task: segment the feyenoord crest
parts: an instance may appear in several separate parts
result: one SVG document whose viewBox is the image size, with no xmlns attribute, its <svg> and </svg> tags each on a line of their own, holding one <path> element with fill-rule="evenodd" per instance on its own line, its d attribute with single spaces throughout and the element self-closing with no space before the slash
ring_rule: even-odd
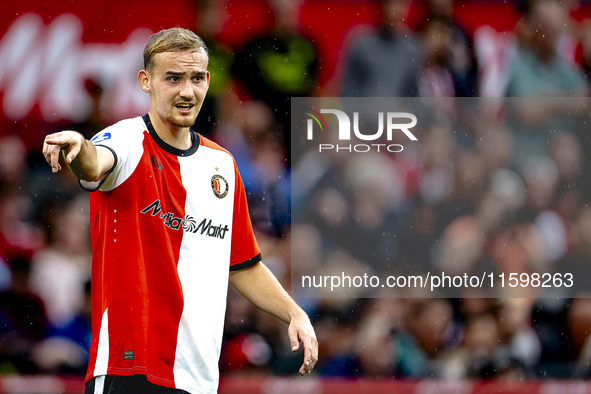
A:
<svg viewBox="0 0 591 394">
<path fill-rule="evenodd" d="M 214 193 L 216 197 L 220 199 L 225 198 L 228 193 L 229 188 L 228 183 L 225 179 L 225 178 L 220 175 L 215 174 L 211 179 L 211 186 Z"/>
</svg>

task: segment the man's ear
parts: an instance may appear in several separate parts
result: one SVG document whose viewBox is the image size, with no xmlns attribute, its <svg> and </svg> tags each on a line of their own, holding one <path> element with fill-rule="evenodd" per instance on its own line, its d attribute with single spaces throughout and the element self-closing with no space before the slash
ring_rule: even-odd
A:
<svg viewBox="0 0 591 394">
<path fill-rule="evenodd" d="M 210 82 L 210 72 L 208 71 L 206 71 L 206 75 L 207 87 L 207 91 L 209 90 Z"/>
<path fill-rule="evenodd" d="M 145 70 L 141 70 L 138 74 L 138 79 L 140 87 L 144 92 L 149 93 L 150 93 L 150 88 L 149 84 L 150 80 L 150 76 L 148 72 Z"/>
</svg>

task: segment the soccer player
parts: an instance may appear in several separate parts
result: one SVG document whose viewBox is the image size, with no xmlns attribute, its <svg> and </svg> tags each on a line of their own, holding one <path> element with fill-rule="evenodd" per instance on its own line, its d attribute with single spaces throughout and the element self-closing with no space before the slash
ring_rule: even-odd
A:
<svg viewBox="0 0 591 394">
<path fill-rule="evenodd" d="M 175 28 L 161 31 L 151 36 L 144 50 L 144 69 L 137 75 L 141 89 L 150 95 L 150 111 L 145 116 L 124 120 L 101 131 L 89 141 L 76 131 L 64 131 L 46 136 L 42 152 L 54 173 L 60 170 L 59 154 L 62 150 L 65 161 L 84 189 L 92 192 L 90 198 L 91 233 L 93 250 L 92 279 L 92 316 L 93 334 L 85 393 L 217 393 L 219 374 L 218 366 L 226 304 L 228 280 L 254 305 L 289 324 L 288 332 L 293 352 L 298 350 L 300 340 L 304 347 L 304 361 L 299 371 L 302 376 L 311 371 L 317 360 L 318 346 L 313 328 L 307 315 L 293 300 L 261 261 L 261 255 L 251 226 L 243 183 L 233 158 L 229 152 L 191 130 L 208 89 L 210 80 L 207 49 L 199 37 L 188 30 Z"/>
</svg>

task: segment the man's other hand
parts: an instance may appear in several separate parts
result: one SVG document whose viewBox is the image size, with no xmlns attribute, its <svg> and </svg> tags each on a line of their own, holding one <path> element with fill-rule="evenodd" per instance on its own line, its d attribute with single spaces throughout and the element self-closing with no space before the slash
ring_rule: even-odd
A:
<svg viewBox="0 0 591 394">
<path fill-rule="evenodd" d="M 300 375 L 304 376 L 306 373 L 310 374 L 318 359 L 318 342 L 313 328 L 307 315 L 303 314 L 291 320 L 288 331 L 293 353 L 299 349 L 300 340 L 304 347 L 304 361 L 299 371 Z"/>
</svg>

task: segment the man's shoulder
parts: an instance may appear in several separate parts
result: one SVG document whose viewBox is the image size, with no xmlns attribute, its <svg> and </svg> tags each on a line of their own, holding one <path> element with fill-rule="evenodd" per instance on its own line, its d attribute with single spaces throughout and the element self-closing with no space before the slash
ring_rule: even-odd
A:
<svg viewBox="0 0 591 394">
<path fill-rule="evenodd" d="M 106 141 L 114 137 L 129 137 L 135 134 L 139 133 L 143 133 L 147 128 L 142 118 L 143 117 L 136 117 L 121 120 L 114 124 L 105 128 L 92 137 L 91 142 L 97 144 L 101 142 Z"/>
<path fill-rule="evenodd" d="M 215 150 L 228 155 L 233 158 L 232 154 L 230 152 L 213 141 L 197 133 L 196 133 L 200 140 L 200 146 L 201 146 Z"/>
<path fill-rule="evenodd" d="M 109 130 L 120 132 L 138 132 L 142 133 L 147 130 L 147 126 L 141 116 L 130 118 L 121 120 L 105 129 L 106 130 L 111 129 Z"/>
</svg>

